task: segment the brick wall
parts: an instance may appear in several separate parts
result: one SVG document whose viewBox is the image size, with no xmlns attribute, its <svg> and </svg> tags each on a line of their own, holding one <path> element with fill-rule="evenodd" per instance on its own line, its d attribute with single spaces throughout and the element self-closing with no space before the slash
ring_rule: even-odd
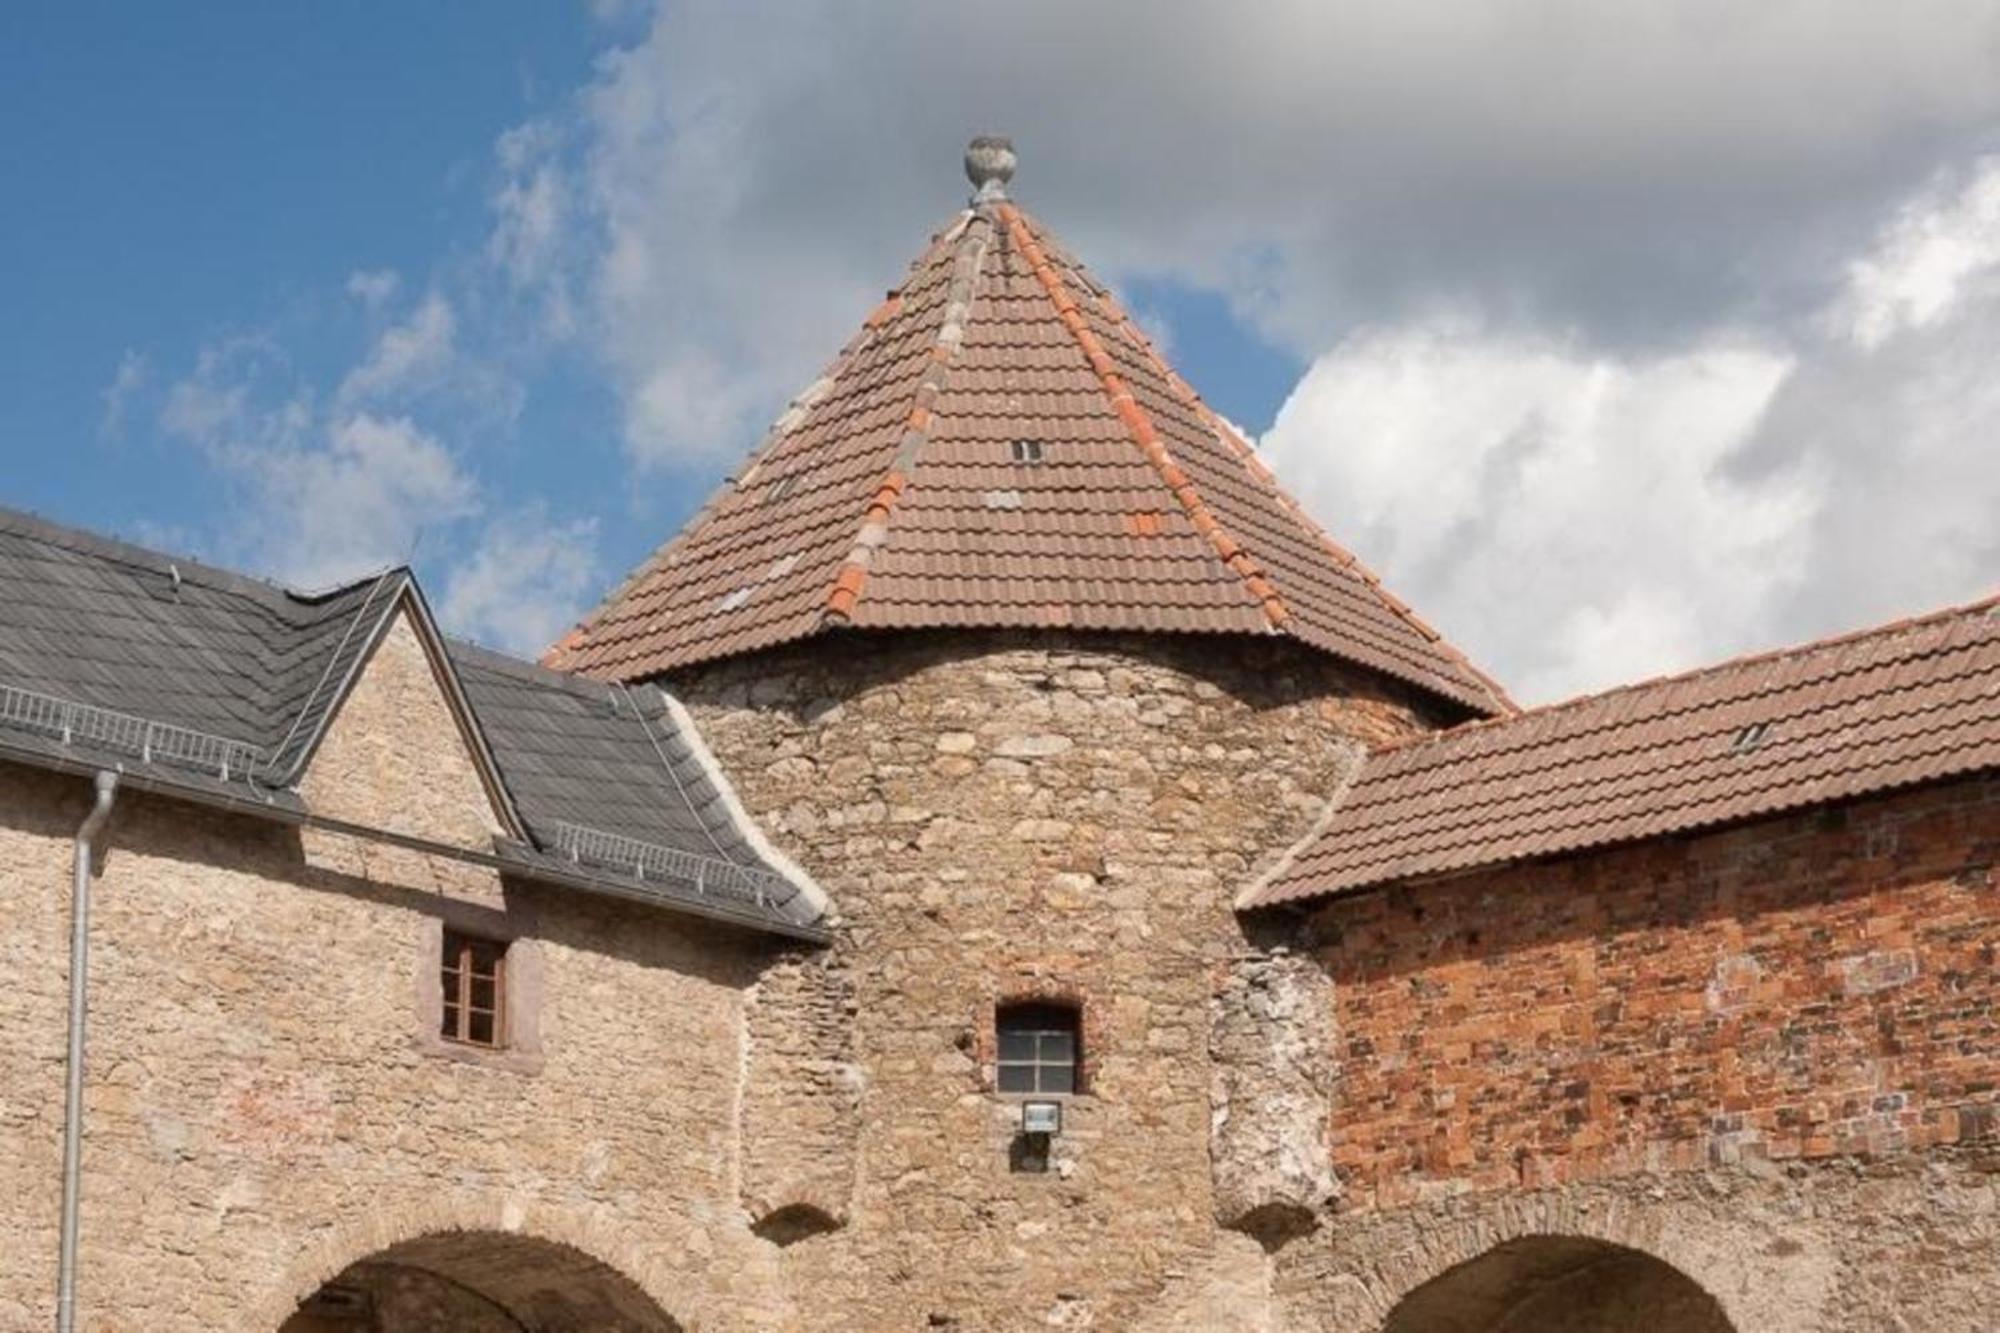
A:
<svg viewBox="0 0 2000 1333">
<path fill-rule="evenodd" d="M 1315 917 L 1320 957 L 1333 982 L 1342 1063 L 1331 1133 L 1350 1208 L 1389 1207 L 1448 1192 L 1528 1188 L 1630 1173 L 1872 1154 L 1993 1140 L 2000 1120 L 2000 885 L 1992 868 L 2000 838 L 2000 781 L 1986 777 L 1859 803 L 1836 814 L 1812 814 L 1336 901 Z"/>
</svg>

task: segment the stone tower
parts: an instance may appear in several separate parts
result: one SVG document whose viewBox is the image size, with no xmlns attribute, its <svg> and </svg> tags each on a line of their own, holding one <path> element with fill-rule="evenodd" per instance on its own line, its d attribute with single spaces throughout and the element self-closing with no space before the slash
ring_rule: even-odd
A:
<svg viewBox="0 0 2000 1333">
<path fill-rule="evenodd" d="M 550 654 L 551 664 L 616 681 L 661 680 L 685 701 L 756 820 L 833 898 L 837 943 L 766 970 L 750 1003 L 739 1173 L 741 1201 L 759 1232 L 782 1246 L 792 1299 L 824 1328 L 1265 1327 L 1267 1254 L 1315 1224 L 1337 1190 L 1325 1147 L 1329 1009 L 1285 940 L 1246 937 L 1232 901 L 1311 826 L 1364 748 L 1509 706 L 1501 692 L 1298 510 L 1250 450 L 1163 361 L 1106 290 L 1007 194 L 1016 159 L 1006 140 L 980 138 L 965 155 L 975 194 L 719 494 Z M 1082 1053 L 1059 1133 L 1045 1147 L 1021 1134 L 1021 1099 L 999 1086 L 997 1015 L 1026 1002 L 1072 1014 Z"/>
</svg>

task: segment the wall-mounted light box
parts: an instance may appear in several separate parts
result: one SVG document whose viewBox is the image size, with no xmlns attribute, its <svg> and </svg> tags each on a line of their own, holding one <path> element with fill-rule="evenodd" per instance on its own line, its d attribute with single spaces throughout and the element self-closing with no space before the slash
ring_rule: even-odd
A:
<svg viewBox="0 0 2000 1333">
<path fill-rule="evenodd" d="M 1062 1125 L 1062 1104 L 1058 1101 L 1028 1100 L 1021 1103 L 1021 1130 L 1024 1134 L 1051 1136 L 1060 1134 Z"/>
</svg>

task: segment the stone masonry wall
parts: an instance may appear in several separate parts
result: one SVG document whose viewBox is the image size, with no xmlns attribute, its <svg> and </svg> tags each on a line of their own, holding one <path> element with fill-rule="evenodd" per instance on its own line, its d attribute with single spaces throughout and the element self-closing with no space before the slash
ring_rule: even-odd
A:
<svg viewBox="0 0 2000 1333">
<path fill-rule="evenodd" d="M 751 1234 L 740 1209 L 734 1136 L 745 994 L 773 949 L 757 937 L 587 895 L 508 881 L 465 864 L 214 812 L 126 789 L 109 824 L 95 891 L 79 1323 L 97 1333 L 276 1329 L 319 1283 L 396 1243 L 452 1228 L 547 1239 L 605 1261 L 691 1330 L 780 1327 L 789 1322 L 773 1246 Z M 0 1088 L 0 1329 L 47 1327 L 53 1318 L 71 838 L 88 804 L 89 782 L 0 763 Z M 477 846 L 490 816 L 439 778 L 464 765 L 448 710 L 403 671 L 418 644 L 392 642 L 377 658 L 397 679 L 359 687 L 312 776 L 313 799 L 363 822 L 392 823 L 424 810 L 425 832 Z M 443 923 L 515 940 L 509 958 L 536 1008 L 536 1058 L 450 1047 L 436 1037 L 437 941 Z"/>
<path fill-rule="evenodd" d="M 1302 1272 L 1329 1264 L 1381 1289 L 1379 1238 L 1399 1234 L 1386 1253 L 1443 1249 L 1425 1228 L 1467 1226 L 1489 1244 L 1509 1210 L 1545 1209 L 1566 1221 L 1619 1218 L 1645 1235 L 1677 1229 L 1687 1268 L 1737 1312 L 1739 1329 L 1991 1329 L 2000 1298 L 2000 939 L 2000 779 L 1985 776 L 1725 831 L 1335 900 L 1310 923 L 1331 987 L 1342 1058 L 1330 1127 L 1345 1198 L 1326 1242 L 1285 1257 Z M 1751 1287 L 1770 1294 L 1797 1288 L 1778 1305 L 1747 1304 Z M 1322 1271 L 1313 1285 L 1323 1293 L 1340 1284 Z M 1302 1326 L 1372 1327 L 1331 1318 Z"/>
<path fill-rule="evenodd" d="M 1341 1214 L 1314 1236 L 1287 1247 L 1277 1255 L 1273 1328 L 1321 1333 L 1380 1333 L 1412 1293 L 1512 1241 L 1533 1244 L 1557 1237 L 1600 1240 L 1664 1262 L 1718 1302 L 1736 1333 L 1994 1333 L 2000 1322 L 2000 1147 L 1984 1143 L 1876 1158 L 1799 1159 L 1578 1181 L 1556 1186 L 1444 1195 L 1406 1206 Z M 1703 1327 L 1664 1322 L 1665 1309 L 1653 1304 L 1645 1327 L 1663 1333 Z M 1619 1285 L 1606 1295 L 1647 1298 L 1646 1284 Z M 1598 1328 L 1636 1327 L 1615 1321 Z"/>
<path fill-rule="evenodd" d="M 833 1067 L 853 1070 L 857 1128 L 845 1200 L 829 1201 L 823 1133 L 788 1133 L 780 1116 L 745 1137 L 745 1179 L 762 1182 L 751 1209 L 783 1208 L 787 1178 L 802 1200 L 847 1217 L 846 1226 L 794 1240 L 781 1251 L 789 1288 L 818 1329 L 1263 1328 L 1266 1263 L 1255 1241 L 1219 1230 L 1211 1157 L 1214 1004 L 1240 961 L 1259 952 L 1239 931 L 1230 900 L 1255 872 L 1310 826 L 1360 740 L 1377 744 L 1424 724 L 1399 697 L 1280 641 L 851 634 L 673 679 L 753 815 L 832 895 L 844 924 L 823 979 L 852 993 L 799 1001 L 805 1014 L 852 1007 L 850 1049 L 801 1050 L 752 1040 L 747 1106 L 782 1097 Z M 1069 1100 L 1047 1174 L 1013 1170 L 1018 1104 L 994 1093 L 993 1022 L 997 1002 L 1044 996 L 1081 1005 L 1086 1091 Z M 1233 1036 L 1217 1048 L 1269 1066 L 1272 1058 Z M 1255 1198 L 1259 1184 L 1234 1182 L 1224 1192 Z M 1262 1169 L 1240 1154 L 1221 1169 Z"/>
</svg>

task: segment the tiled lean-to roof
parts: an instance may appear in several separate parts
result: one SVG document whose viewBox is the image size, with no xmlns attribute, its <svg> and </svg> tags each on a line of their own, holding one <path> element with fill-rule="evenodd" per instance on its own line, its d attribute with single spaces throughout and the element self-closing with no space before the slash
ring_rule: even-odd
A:
<svg viewBox="0 0 2000 1333">
<path fill-rule="evenodd" d="M 967 161 L 979 195 L 931 244 L 823 374 L 792 405 L 738 475 L 548 656 L 552 665 L 623 681 L 804 638 L 831 628 L 1060 627 L 1100 630 L 1288 635 L 1319 650 L 1391 675 L 1478 715 L 1507 711 L 1505 695 L 1302 513 L 1247 445 L 1167 366 L 1106 289 L 1003 193 L 1013 154 L 997 141 L 976 141 Z"/>
<path fill-rule="evenodd" d="M 1370 756 L 1322 828 L 1272 878 L 1248 892 L 1242 906 L 1255 907 L 1688 831 L 2000 767 L 2000 597 L 1976 604 L 1439 733 Z"/>
<path fill-rule="evenodd" d="M 687 716 L 662 691 L 579 679 L 438 636 L 415 580 L 404 568 L 312 595 L 0 509 L 0 758 L 67 769 L 116 768 L 136 785 L 281 820 L 312 820 L 298 783 L 355 677 L 395 616 L 406 613 L 435 649 L 441 688 L 460 713 L 510 831 L 493 846 L 493 859 L 535 877 L 798 934 L 814 934 L 824 903 L 807 879 L 766 845 L 738 806 Z"/>
</svg>

